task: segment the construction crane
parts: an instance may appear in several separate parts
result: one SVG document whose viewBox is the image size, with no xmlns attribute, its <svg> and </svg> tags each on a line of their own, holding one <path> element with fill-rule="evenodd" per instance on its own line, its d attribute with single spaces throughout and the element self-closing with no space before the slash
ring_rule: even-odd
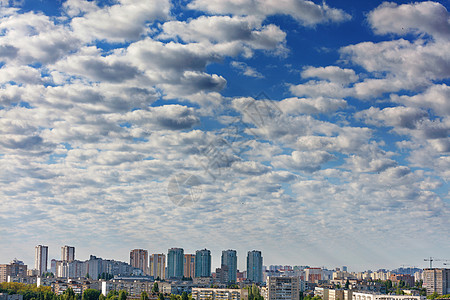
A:
<svg viewBox="0 0 450 300">
<path fill-rule="evenodd" d="M 431 257 L 424 259 L 424 261 L 429 261 L 430 263 L 430 268 L 432 268 L 432 262 L 435 261 L 450 261 L 449 259 L 438 259 Z"/>
</svg>

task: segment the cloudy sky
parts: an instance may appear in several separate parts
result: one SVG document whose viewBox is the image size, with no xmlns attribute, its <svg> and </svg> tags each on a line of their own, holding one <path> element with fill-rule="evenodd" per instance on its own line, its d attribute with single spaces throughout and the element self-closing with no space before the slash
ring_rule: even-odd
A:
<svg viewBox="0 0 450 300">
<path fill-rule="evenodd" d="M 103 1 L 65 0 L 16 1 L 0 0 L 0 263 L 7 263 L 15 257 L 33 266 L 35 244 L 49 245 L 50 258 L 59 258 L 61 245 L 75 245 L 77 259 L 87 259 L 90 253 L 105 258 L 128 261 L 130 249 L 143 248 L 152 253 L 167 252 L 168 247 L 184 247 L 186 254 L 205 247 L 212 250 L 214 267 L 218 267 L 221 249 L 238 249 L 240 270 L 244 268 L 246 251 L 256 249 L 263 251 L 264 263 L 335 267 L 346 265 L 352 270 L 394 268 L 404 265 L 426 267 L 425 257 L 450 258 L 450 193 L 450 2 L 369 1 L 241 0 L 113 0 Z"/>
</svg>

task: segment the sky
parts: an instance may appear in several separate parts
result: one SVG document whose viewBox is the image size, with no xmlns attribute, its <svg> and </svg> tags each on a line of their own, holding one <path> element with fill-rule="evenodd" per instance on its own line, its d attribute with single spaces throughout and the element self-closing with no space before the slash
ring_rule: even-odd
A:
<svg viewBox="0 0 450 300">
<path fill-rule="evenodd" d="M 0 0 L 0 264 L 18 258 L 33 268 L 35 245 L 49 245 L 49 259 L 60 258 L 60 246 L 76 246 L 76 257 L 84 261 L 91 254 L 107 259 L 129 261 L 129 250 L 142 247 L 152 253 L 165 253 L 172 247 L 183 247 L 188 254 L 204 248 L 212 250 L 214 268 L 219 267 L 221 250 L 237 249 L 240 270 L 244 269 L 247 250 L 261 250 L 265 264 L 300 265 L 333 268 L 346 265 L 350 271 L 408 266 L 427 267 L 426 256 L 450 260 L 450 19 L 450 1 L 403 1 L 205 0 L 11 1 Z"/>
</svg>

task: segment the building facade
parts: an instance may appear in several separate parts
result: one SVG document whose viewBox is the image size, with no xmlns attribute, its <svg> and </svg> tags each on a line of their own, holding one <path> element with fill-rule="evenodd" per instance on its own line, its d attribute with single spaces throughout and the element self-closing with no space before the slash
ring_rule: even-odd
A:
<svg viewBox="0 0 450 300">
<path fill-rule="evenodd" d="M 300 281 L 298 277 L 277 277 L 271 276 L 273 277 L 268 277 L 266 287 L 267 295 L 265 300 L 299 300 L 300 294 L 300 285 L 299 281 Z"/>
<path fill-rule="evenodd" d="M 65 245 L 66 246 L 61 247 L 61 260 L 64 262 L 71 262 L 75 260 L 75 247 L 73 247 Z"/>
<path fill-rule="evenodd" d="M 130 265 L 135 268 L 142 270 L 143 274 L 148 274 L 148 265 L 149 267 L 148 260 L 148 251 L 143 249 L 135 249 L 130 251 Z"/>
<path fill-rule="evenodd" d="M 236 250 L 224 250 L 223 252 L 222 250 L 221 263 L 221 269 L 223 270 L 227 269 L 228 282 L 232 283 L 236 282 L 237 266 L 237 254 Z M 226 266 L 226 268 L 223 267 Z"/>
<path fill-rule="evenodd" d="M 210 250 L 204 249 L 200 250 L 196 250 L 195 260 L 195 277 L 210 277 L 211 275 L 211 254 Z"/>
<path fill-rule="evenodd" d="M 154 279 L 165 279 L 166 273 L 165 274 L 166 264 L 166 258 L 165 254 L 152 254 L 149 259 L 150 261 L 149 265 L 150 273 L 149 275 L 154 277 Z"/>
<path fill-rule="evenodd" d="M 182 278 L 184 274 L 184 250 L 181 248 L 172 248 L 168 250 L 167 263 L 167 271 L 166 278 Z"/>
<path fill-rule="evenodd" d="M 426 288 L 427 295 L 431 295 L 435 292 L 440 295 L 450 294 L 450 269 L 442 268 L 427 268 L 429 269 L 424 269 L 423 274 L 423 287 Z"/>
<path fill-rule="evenodd" d="M 262 283 L 263 281 L 263 272 L 262 268 L 263 264 L 263 258 L 261 252 L 262 251 L 252 250 L 254 251 L 249 251 L 247 257 L 247 279 L 251 280 L 253 282 L 258 283 Z"/>
<path fill-rule="evenodd" d="M 195 276 L 195 255 L 193 254 L 185 254 L 184 257 L 184 277 L 189 278 L 194 278 Z"/>
<path fill-rule="evenodd" d="M 192 299 L 195 300 L 248 300 L 248 289 L 230 289 L 208 288 L 192 288 Z"/>
<path fill-rule="evenodd" d="M 40 245 L 39 245 L 35 247 L 35 269 L 38 270 L 38 276 L 42 275 L 42 273 L 47 272 L 48 254 L 48 246 Z"/>
</svg>

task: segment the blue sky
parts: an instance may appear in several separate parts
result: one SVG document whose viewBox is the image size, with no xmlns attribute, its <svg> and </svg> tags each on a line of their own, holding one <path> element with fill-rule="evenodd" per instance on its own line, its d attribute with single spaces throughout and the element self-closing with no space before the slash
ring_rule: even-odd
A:
<svg viewBox="0 0 450 300">
<path fill-rule="evenodd" d="M 212 251 L 213 265 L 218 267 L 221 249 L 238 249 L 239 267 L 244 269 L 246 250 L 263 250 L 264 263 L 335 267 L 346 265 L 352 270 L 394 268 L 404 265 L 427 267 L 424 257 L 450 258 L 449 222 L 450 136 L 450 16 L 448 1 L 390 2 L 375 1 L 223 0 L 12 1 L 2 0 L 0 12 L 0 215 L 1 261 L 5 263 L 17 257 L 32 266 L 35 244 L 48 244 L 51 258 L 59 258 L 61 245 L 75 245 L 78 259 L 87 259 L 89 254 L 126 261 L 130 249 L 143 248 L 152 253 L 166 252 L 171 247 L 184 247 L 187 254 L 206 247 Z"/>
</svg>

